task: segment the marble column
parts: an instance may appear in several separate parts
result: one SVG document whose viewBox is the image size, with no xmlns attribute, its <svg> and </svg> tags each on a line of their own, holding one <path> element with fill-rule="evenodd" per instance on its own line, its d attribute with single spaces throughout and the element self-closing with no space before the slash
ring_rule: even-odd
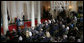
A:
<svg viewBox="0 0 84 43">
<path fill-rule="evenodd" d="M 5 36 L 8 29 L 8 24 L 7 13 L 7 2 L 6 1 L 2 1 L 1 4 L 1 8 L 2 12 L 1 10 L 2 14 L 3 24 L 3 30 Z"/>
<path fill-rule="evenodd" d="M 34 1 L 32 1 L 31 4 L 31 27 L 35 27 L 35 16 L 34 13 L 35 15 L 34 10 Z"/>
<path fill-rule="evenodd" d="M 17 15 L 20 20 L 24 20 L 22 18 L 24 13 L 23 10 L 23 2 L 21 1 L 17 1 Z"/>
<path fill-rule="evenodd" d="M 41 12 L 40 1 L 38 1 L 38 24 L 41 23 Z"/>
<path fill-rule="evenodd" d="M 30 7 L 30 1 L 26 2 L 27 4 L 27 20 L 30 20 L 30 10 L 31 12 Z"/>
<path fill-rule="evenodd" d="M 7 1 L 7 4 L 8 14 L 10 18 L 9 24 L 11 21 L 11 17 L 12 19 L 11 14 L 11 12 L 10 1 Z"/>
<path fill-rule="evenodd" d="M 11 9 L 9 10 L 11 10 L 12 22 L 13 24 L 15 21 L 15 17 L 17 16 L 16 11 L 16 5 L 15 1 L 11 1 Z"/>
</svg>

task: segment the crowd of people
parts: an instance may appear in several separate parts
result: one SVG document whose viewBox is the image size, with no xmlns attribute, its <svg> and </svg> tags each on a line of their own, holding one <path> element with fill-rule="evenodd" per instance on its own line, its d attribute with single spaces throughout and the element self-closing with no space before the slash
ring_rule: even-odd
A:
<svg viewBox="0 0 84 43">
<path fill-rule="evenodd" d="M 7 31 L 6 35 L 3 35 L 1 32 L 1 41 L 4 42 L 83 42 L 83 17 L 78 18 L 75 14 L 74 16 L 74 13 L 70 13 L 73 15 L 69 16 L 63 17 L 59 15 L 58 14 L 57 18 L 48 20 L 46 20 L 42 23 L 39 23 L 37 26 L 33 27 L 28 27 L 26 24 L 25 26 L 23 29 L 18 25 L 20 24 L 19 21 L 21 20 L 16 20 L 17 27 L 16 31 L 14 28 L 11 32 L 9 31 Z"/>
</svg>

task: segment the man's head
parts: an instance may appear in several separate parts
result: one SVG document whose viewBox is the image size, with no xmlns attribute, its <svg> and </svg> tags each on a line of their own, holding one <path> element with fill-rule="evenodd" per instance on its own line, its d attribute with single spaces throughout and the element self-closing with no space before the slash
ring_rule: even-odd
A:
<svg viewBox="0 0 84 43">
<path fill-rule="evenodd" d="M 51 20 L 47 20 L 49 21 L 50 24 L 51 22 Z"/>
<path fill-rule="evenodd" d="M 62 28 L 65 28 L 65 25 L 62 25 Z"/>
<path fill-rule="evenodd" d="M 49 37 L 50 37 L 50 34 L 47 30 L 46 32 L 46 36 Z"/>
<path fill-rule="evenodd" d="M 31 37 L 32 36 L 32 32 L 29 32 L 29 36 Z"/>
<path fill-rule="evenodd" d="M 81 42 L 81 39 L 77 39 L 77 42 Z"/>
<path fill-rule="evenodd" d="M 45 23 L 47 23 L 47 20 L 45 20 Z"/>
<path fill-rule="evenodd" d="M 67 35 L 63 35 L 63 39 L 66 39 L 68 36 Z"/>
<path fill-rule="evenodd" d="M 66 29 L 69 30 L 69 27 L 67 25 Z"/>
<path fill-rule="evenodd" d="M 34 29 L 34 27 L 30 27 L 32 28 L 33 31 Z"/>
<path fill-rule="evenodd" d="M 13 31 L 16 32 L 15 28 L 13 28 Z"/>
</svg>

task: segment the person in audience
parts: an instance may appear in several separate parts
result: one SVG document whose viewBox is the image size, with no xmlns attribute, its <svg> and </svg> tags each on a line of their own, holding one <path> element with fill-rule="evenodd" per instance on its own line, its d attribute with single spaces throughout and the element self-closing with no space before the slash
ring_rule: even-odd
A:
<svg viewBox="0 0 84 43">
<path fill-rule="evenodd" d="M 32 35 L 34 35 L 38 34 L 38 31 L 34 29 L 36 28 L 32 27 L 31 29 Z"/>
<path fill-rule="evenodd" d="M 25 24 L 25 26 L 23 30 L 25 31 L 28 30 L 27 24 Z"/>
<path fill-rule="evenodd" d="M 44 36 L 44 33 L 42 28 L 39 32 L 39 34 L 37 34 L 41 37 Z"/>
<path fill-rule="evenodd" d="M 10 24 L 10 16 L 8 14 L 8 21 Z"/>
<path fill-rule="evenodd" d="M 13 42 L 18 42 L 18 38 L 17 40 L 18 36 L 17 31 L 13 28 L 12 32 L 11 33 L 12 38 L 11 38 Z"/>
<path fill-rule="evenodd" d="M 36 29 L 37 31 L 41 31 L 39 30 L 41 29 L 43 24 L 42 25 L 40 21 L 39 25 L 38 23 Z"/>
<path fill-rule="evenodd" d="M 69 42 L 75 42 L 75 37 L 74 36 L 70 36 L 69 38 Z"/>
<path fill-rule="evenodd" d="M 50 41 L 51 37 L 50 33 L 49 33 L 47 30 L 45 34 L 47 35 L 42 38 L 44 39 L 40 41 L 42 42 L 52 42 Z"/>
<path fill-rule="evenodd" d="M 23 39 L 22 36 L 19 36 L 19 42 L 22 42 Z"/>
<path fill-rule="evenodd" d="M 63 35 L 63 39 L 62 42 L 67 42 L 67 38 L 68 36 L 67 35 Z"/>
<path fill-rule="evenodd" d="M 47 32 L 45 31 L 49 29 L 49 26 L 47 20 L 45 20 L 43 30 L 45 32 Z"/>
<path fill-rule="evenodd" d="M 27 40 L 30 36 L 29 35 L 29 31 L 27 29 L 26 34 L 26 38 Z"/>
<path fill-rule="evenodd" d="M 23 22 L 25 20 L 25 16 L 23 14 Z"/>
<path fill-rule="evenodd" d="M 80 19 L 80 22 L 83 22 L 83 17 L 81 15 Z"/>
<path fill-rule="evenodd" d="M 20 25 L 20 20 L 18 16 L 16 20 L 17 30 Z"/>
<path fill-rule="evenodd" d="M 58 28 L 59 30 L 58 24 L 56 24 L 54 25 L 52 30 L 54 31 L 52 32 L 54 36 L 55 35 L 58 34 L 58 30 L 59 32 Z"/>
<path fill-rule="evenodd" d="M 20 26 L 17 32 L 17 33 L 19 36 L 23 34 L 21 34 L 22 32 L 22 30 Z"/>
<path fill-rule="evenodd" d="M 77 39 L 77 42 L 81 42 L 81 39 Z"/>
<path fill-rule="evenodd" d="M 51 36 L 49 32 L 47 30 L 46 32 L 46 37 L 50 37 Z"/>
<path fill-rule="evenodd" d="M 1 33 L 1 42 L 6 42 L 6 38 L 8 35 L 7 33 L 7 36 L 3 35 L 3 33 Z"/>
<path fill-rule="evenodd" d="M 15 29 L 13 27 L 12 34 L 14 36 L 18 35 L 17 34 Z"/>
<path fill-rule="evenodd" d="M 51 39 L 47 37 L 43 37 L 43 39 L 39 42 L 52 42 L 49 40 Z"/>
</svg>

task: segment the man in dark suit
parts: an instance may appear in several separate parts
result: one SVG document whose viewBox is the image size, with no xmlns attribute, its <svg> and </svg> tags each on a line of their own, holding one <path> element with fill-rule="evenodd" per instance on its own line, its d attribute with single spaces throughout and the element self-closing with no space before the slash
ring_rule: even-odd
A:
<svg viewBox="0 0 84 43">
<path fill-rule="evenodd" d="M 33 36 L 39 33 L 37 30 L 33 29 L 31 29 L 31 31 L 33 35 Z"/>
<path fill-rule="evenodd" d="M 36 30 L 39 31 L 41 30 L 43 24 L 39 23 L 41 24 L 39 24 L 36 26 Z"/>
<path fill-rule="evenodd" d="M 16 20 L 17 30 L 20 25 L 20 20 L 17 16 Z"/>
<path fill-rule="evenodd" d="M 25 16 L 23 14 L 23 22 L 25 20 Z"/>
</svg>

